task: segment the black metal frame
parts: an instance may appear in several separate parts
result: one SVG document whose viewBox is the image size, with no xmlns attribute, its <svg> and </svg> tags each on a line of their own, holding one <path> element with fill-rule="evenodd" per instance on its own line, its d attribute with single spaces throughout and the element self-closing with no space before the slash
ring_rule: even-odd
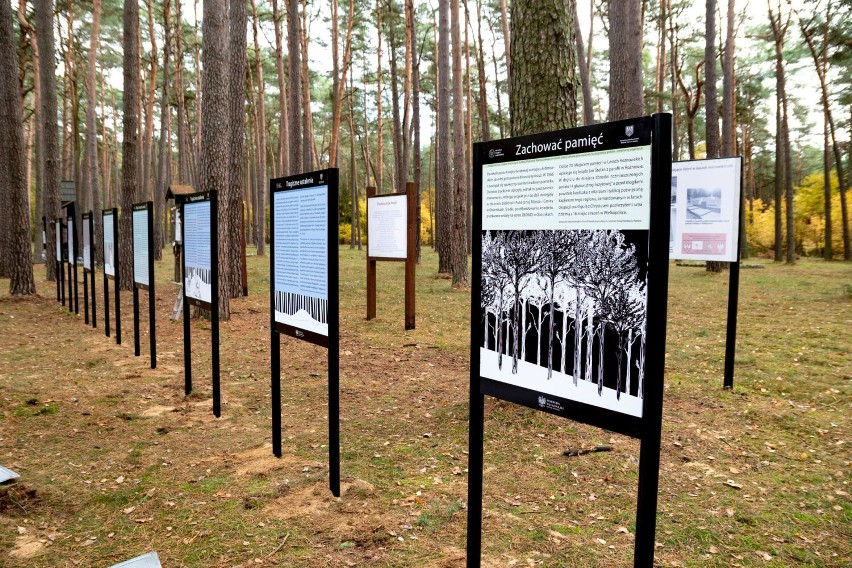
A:
<svg viewBox="0 0 852 568">
<path fill-rule="evenodd" d="M 185 394 L 189 395 L 192 391 L 191 364 L 191 332 L 189 304 L 195 305 L 210 310 L 211 317 L 212 374 L 213 414 L 217 417 L 221 417 L 220 368 L 219 314 L 218 263 L 218 210 L 217 191 L 202 192 L 183 196 L 179 199 L 181 226 L 181 241 L 184 248 L 181 258 L 183 306 Z M 210 210 L 211 299 L 210 303 L 188 297 L 186 292 L 186 217 L 184 209 L 187 203 L 191 204 L 208 201 L 210 205 Z"/>
<path fill-rule="evenodd" d="M 58 252 L 55 259 L 56 284 L 57 290 L 57 301 L 64 306 L 65 301 L 64 269 L 62 260 L 64 248 L 62 238 L 63 231 L 61 218 L 54 218 L 55 246 Z"/>
<path fill-rule="evenodd" d="M 334 496 L 340 497 L 339 342 L 339 287 L 338 228 L 338 168 L 332 168 L 318 171 L 270 180 L 269 202 L 270 206 L 270 309 L 271 355 L 272 436 L 273 452 L 276 457 L 281 457 L 281 400 L 280 377 L 281 373 L 280 338 L 283 334 L 327 348 L 328 380 L 329 481 L 329 488 Z M 281 192 L 309 188 L 327 185 L 327 208 L 328 220 L 327 227 L 328 337 L 275 321 L 275 217 L 274 194 Z"/>
<path fill-rule="evenodd" d="M 153 201 L 148 201 L 143 203 L 133 204 L 131 218 L 132 236 L 131 240 L 133 253 L 133 298 L 134 320 L 134 352 L 136 356 L 140 356 L 140 324 L 139 301 L 139 289 L 147 290 L 148 294 L 149 314 L 149 345 L 152 370 L 156 368 L 156 322 L 155 311 L 156 303 L 154 261 L 153 220 Z M 138 211 L 146 211 L 146 225 L 144 229 L 147 233 L 147 239 L 148 249 L 147 254 L 148 284 L 141 283 L 136 281 L 136 270 L 135 240 L 133 236 L 138 228 L 135 225 L 134 213 Z"/>
<path fill-rule="evenodd" d="M 76 233 L 76 208 L 73 202 L 66 205 L 66 245 L 70 246 L 69 257 L 67 260 L 67 265 L 68 275 L 67 279 L 68 283 L 69 312 L 73 312 L 78 315 L 79 311 L 78 278 L 78 271 L 76 259 L 78 251 Z"/>
<path fill-rule="evenodd" d="M 106 225 L 104 221 L 108 215 L 112 217 L 113 235 L 113 257 L 114 275 L 108 275 L 104 266 L 104 306 L 105 336 L 110 337 L 109 290 L 109 280 L 113 279 L 115 308 L 115 328 L 116 344 L 121 344 L 120 292 L 118 280 L 119 270 L 119 260 L 118 231 L 118 208 L 106 209 L 101 211 L 103 232 L 101 245 L 105 255 Z"/>
<path fill-rule="evenodd" d="M 668 279 L 668 262 L 671 162 L 671 114 L 657 114 L 652 116 L 562 131 L 475 144 L 473 155 L 473 248 L 471 310 L 471 353 L 467 567 L 479 567 L 481 558 L 484 401 L 485 394 L 641 439 L 634 556 L 634 566 L 651 567 L 653 562 L 660 452 Z M 482 164 L 524 160 L 528 156 L 515 156 L 516 145 L 536 144 L 608 134 L 597 150 L 621 148 L 619 139 L 630 125 L 650 134 L 651 154 L 651 191 L 647 286 L 647 333 L 643 411 L 641 418 L 546 394 L 547 399 L 560 402 L 563 410 L 541 409 L 538 403 L 539 393 L 481 377 L 479 347 L 483 340 L 480 316 L 482 246 L 479 236 L 482 232 Z M 528 157 L 538 158 L 565 154 L 564 148 Z"/>
<path fill-rule="evenodd" d="M 95 266 L 95 251 L 93 213 L 91 210 L 81 216 L 84 229 L 88 227 L 89 235 L 89 260 L 90 266 L 87 268 L 85 264 L 85 254 L 83 260 L 83 275 L 85 324 L 89 324 L 89 306 L 91 302 L 91 322 L 93 328 L 97 328 L 96 307 Z M 88 292 L 91 286 L 91 298 Z M 85 240 L 83 246 L 85 250 Z"/>
</svg>

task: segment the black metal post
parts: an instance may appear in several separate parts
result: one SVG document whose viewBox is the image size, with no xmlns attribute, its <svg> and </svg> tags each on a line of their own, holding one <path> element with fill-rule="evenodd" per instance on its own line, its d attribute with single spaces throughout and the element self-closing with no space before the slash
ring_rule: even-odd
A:
<svg viewBox="0 0 852 568">
<path fill-rule="evenodd" d="M 211 249 L 211 264 L 213 268 L 211 276 L 211 315 L 212 331 L 212 370 L 213 412 L 216 417 L 221 417 L 220 367 L 219 306 L 219 287 L 218 240 L 218 212 L 217 191 L 210 191 L 210 200 L 211 233 L 210 237 Z"/>
<path fill-rule="evenodd" d="M 84 263 L 83 270 L 83 280 L 84 302 L 84 323 L 88 325 L 89 323 L 89 291 L 88 278 L 89 280 L 88 272 Z M 83 223 L 87 223 L 87 218 L 86 220 L 85 215 L 82 220 Z"/>
<path fill-rule="evenodd" d="M 97 329 L 96 306 L 96 264 L 95 259 L 97 255 L 95 254 L 96 248 L 93 217 L 94 213 L 90 210 L 89 214 L 90 256 L 90 270 L 92 313 L 92 327 Z"/>
<path fill-rule="evenodd" d="M 272 424 L 272 438 L 273 454 L 279 458 L 282 456 L 282 448 L 281 415 L 282 414 L 280 376 L 281 372 L 280 357 L 280 333 L 274 328 L 274 310 L 273 312 L 273 321 L 271 335 L 271 394 Z"/>
<path fill-rule="evenodd" d="M 109 294 L 109 279 L 105 271 L 104 276 L 103 282 L 104 288 L 104 311 L 105 333 L 105 337 L 110 337 L 110 333 Z"/>
<path fill-rule="evenodd" d="M 139 300 L 139 289 L 134 282 L 133 289 L 133 314 L 134 336 L 134 356 L 140 356 L 140 333 Z"/>
<path fill-rule="evenodd" d="M 182 293 L 184 349 L 185 395 L 189 395 L 192 390 L 191 363 L 191 329 L 189 321 L 190 316 L 189 303 L 186 292 L 185 265 L 185 255 L 181 255 L 182 277 L 181 287 Z M 181 222 L 181 242 L 185 243 L 185 223 Z M 181 220 L 185 220 L 184 211 L 184 203 L 180 202 L 180 214 Z"/>
<path fill-rule="evenodd" d="M 147 217 L 148 221 L 147 227 L 148 235 L 148 278 L 149 282 L 148 286 L 149 314 L 149 337 L 151 368 L 156 369 L 156 318 L 155 314 L 156 302 L 154 262 L 154 241 L 153 218 L 153 202 L 147 202 L 148 213 Z"/>
<path fill-rule="evenodd" d="M 741 252 L 743 244 L 737 239 L 736 262 L 730 263 L 729 274 L 729 288 L 726 342 L 723 387 L 732 390 L 734 382 L 734 374 L 737 330 L 739 283 L 741 263 Z M 739 204 L 739 226 L 741 227 L 744 220 L 743 200 L 740 195 Z M 742 191 L 742 184 L 740 180 L 740 191 Z M 739 237 L 739 228 L 736 236 Z"/>
<path fill-rule="evenodd" d="M 340 497 L 340 403 L 339 380 L 339 260 L 337 243 L 339 234 L 338 215 L 337 170 L 335 169 L 328 175 L 334 183 L 328 189 L 328 234 L 327 238 L 328 254 L 327 264 L 329 277 L 328 298 L 328 381 L 329 461 L 329 476 L 330 490 L 335 497 Z"/>
<path fill-rule="evenodd" d="M 634 567 L 651 568 L 653 564 L 656 523 L 661 438 L 663 389 L 665 362 L 666 321 L 668 285 L 668 243 L 670 220 L 671 140 L 671 114 L 654 114 L 654 125 L 651 164 L 651 210 L 649 242 L 647 317 L 647 351 L 645 367 L 643 410 L 643 421 L 645 425 L 641 438 L 634 554 Z"/>
</svg>

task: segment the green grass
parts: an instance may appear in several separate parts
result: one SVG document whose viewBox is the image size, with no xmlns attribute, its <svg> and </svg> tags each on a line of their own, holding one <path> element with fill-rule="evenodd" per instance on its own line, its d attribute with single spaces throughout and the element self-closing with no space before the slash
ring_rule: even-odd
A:
<svg viewBox="0 0 852 568">
<path fill-rule="evenodd" d="M 183 396 L 182 324 L 167 321 L 175 296 L 169 252 L 157 269 L 159 369 L 149 370 L 147 357 L 133 358 L 129 294 L 122 294 L 123 346 L 82 325 L 82 318 L 56 308 L 50 285 L 39 279 L 45 300 L 0 302 L 0 447 L 4 463 L 23 474 L 17 486 L 36 490 L 36 498 L 0 513 L 0 550 L 12 551 L 18 543 L 17 525 L 50 544 L 32 559 L 1 556 L 4 567 L 110 565 L 155 547 L 165 565 L 184 566 L 454 566 L 464 564 L 467 494 L 469 290 L 450 290 L 449 281 L 435 276 L 436 256 L 427 249 L 417 273 L 417 329 L 403 330 L 403 265 L 379 262 L 377 319 L 366 321 L 365 253 L 341 248 L 341 441 L 344 494 L 338 501 L 327 492 L 327 459 L 325 351 L 294 340 L 282 339 L 283 459 L 275 460 L 263 445 L 269 442 L 268 257 L 248 257 L 250 297 L 232 302 L 233 319 L 221 324 L 223 418 L 211 417 L 209 321 L 193 322 L 193 394 Z M 758 261 L 764 269 L 742 271 L 734 390 L 722 390 L 728 276 L 671 265 L 663 430 L 656 555 L 661 566 L 843 566 L 852 555 L 852 503 L 849 496 L 850 379 L 851 265 L 805 260 L 794 266 Z M 483 552 L 486 566 L 628 566 L 632 558 L 639 445 L 635 440 L 492 399 L 486 400 Z M 566 459 L 565 448 L 610 443 L 614 451 Z M 173 410 L 145 414 L 157 406 Z"/>
</svg>

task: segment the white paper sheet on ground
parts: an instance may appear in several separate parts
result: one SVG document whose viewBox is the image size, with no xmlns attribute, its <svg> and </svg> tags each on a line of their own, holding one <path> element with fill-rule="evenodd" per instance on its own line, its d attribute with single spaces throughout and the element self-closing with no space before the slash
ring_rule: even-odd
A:
<svg viewBox="0 0 852 568">
<path fill-rule="evenodd" d="M 619 400 L 614 389 L 604 387 L 598 396 L 597 383 L 580 379 L 575 387 L 572 376 L 554 370 L 551 379 L 547 380 L 547 368 L 519 360 L 517 374 L 511 373 L 512 361 L 511 355 L 503 355 L 502 370 L 498 368 L 497 353 L 480 347 L 480 375 L 486 378 L 528 389 L 533 391 L 552 395 L 633 416 L 642 417 L 643 399 L 622 392 Z"/>
<path fill-rule="evenodd" d="M 155 550 L 132 559 L 114 565 L 110 568 L 163 568 Z"/>
<path fill-rule="evenodd" d="M 7 468 L 0 466 L 0 483 L 2 483 L 13 479 L 20 478 L 19 474 Z"/>
</svg>

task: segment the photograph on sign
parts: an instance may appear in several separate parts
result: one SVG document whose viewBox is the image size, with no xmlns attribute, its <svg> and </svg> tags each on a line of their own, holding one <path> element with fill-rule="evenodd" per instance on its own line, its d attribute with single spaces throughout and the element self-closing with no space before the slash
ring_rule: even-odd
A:
<svg viewBox="0 0 852 568">
<path fill-rule="evenodd" d="M 199 201 L 184 203 L 184 252 L 185 264 L 184 287 L 186 297 L 198 300 L 209 304 L 212 300 L 211 245 L 211 212 L 210 201 Z"/>
<path fill-rule="evenodd" d="M 61 263 L 62 257 L 61 241 L 62 243 L 61 234 L 61 220 L 57 219 L 55 221 L 55 247 L 56 261 Z"/>
<path fill-rule="evenodd" d="M 624 148 L 613 143 L 568 154 L 535 156 L 544 145 L 517 146 L 517 154 L 533 156 L 482 165 L 482 238 L 480 314 L 481 318 L 480 377 L 535 392 L 538 408 L 559 414 L 565 410 L 562 400 L 576 402 L 642 418 L 651 181 L 651 142 L 640 143 L 631 130 Z M 605 130 L 614 139 L 621 133 Z"/>
<path fill-rule="evenodd" d="M 274 318 L 276 322 L 328 337 L 328 185 L 273 192 L 274 217 L 274 263 L 275 285 Z"/>
<path fill-rule="evenodd" d="M 670 254 L 674 259 L 736 262 L 739 233 L 739 216 L 741 193 L 741 157 L 697 160 L 672 163 L 672 180 Z"/>
<path fill-rule="evenodd" d="M 405 259 L 407 255 L 407 195 L 387 195 L 368 198 L 367 242 L 368 256 L 378 258 L 386 258 Z"/>
<path fill-rule="evenodd" d="M 91 245 L 91 236 L 89 218 L 86 214 L 83 218 L 83 267 L 88 270 L 92 270 Z"/>
<path fill-rule="evenodd" d="M 115 245 L 114 222 L 114 216 L 112 212 L 104 213 L 103 220 L 103 240 L 104 262 L 104 271 L 106 275 L 115 277 Z"/>
<path fill-rule="evenodd" d="M 66 232 L 67 254 L 67 262 L 70 264 L 76 264 L 76 259 L 74 253 L 74 222 L 73 217 L 69 216 L 66 221 Z"/>
<path fill-rule="evenodd" d="M 147 209 L 133 210 L 133 221 L 132 225 L 133 231 L 133 263 L 134 283 L 149 286 L 149 245 L 148 222 L 148 210 Z"/>
</svg>

